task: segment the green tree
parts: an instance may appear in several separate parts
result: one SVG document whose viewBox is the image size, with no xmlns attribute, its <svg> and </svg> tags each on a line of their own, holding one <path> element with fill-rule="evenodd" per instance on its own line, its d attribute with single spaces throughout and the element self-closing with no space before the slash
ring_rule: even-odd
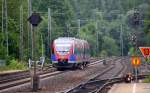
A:
<svg viewBox="0 0 150 93">
<path fill-rule="evenodd" d="M 96 39 L 95 26 L 93 23 L 90 23 L 81 28 L 80 33 L 79 31 L 79 36 L 80 38 L 88 41 L 90 45 L 91 51 L 90 51 L 92 56 L 96 56 L 97 52 L 96 54 L 97 50 L 96 52 Z"/>
<path fill-rule="evenodd" d="M 146 39 L 145 37 L 147 46 L 150 46 L 150 40 L 149 42 L 150 38 L 150 8 L 149 10 L 146 14 L 146 17 L 144 21 L 145 25 L 144 24 L 145 28 L 144 30 L 146 34 Z"/>
<path fill-rule="evenodd" d="M 118 46 L 117 45 L 114 39 L 110 38 L 111 37 L 104 36 L 103 38 L 103 42 L 104 42 L 102 46 L 102 49 L 106 50 L 108 55 L 110 56 L 113 55 L 120 55 Z"/>
</svg>

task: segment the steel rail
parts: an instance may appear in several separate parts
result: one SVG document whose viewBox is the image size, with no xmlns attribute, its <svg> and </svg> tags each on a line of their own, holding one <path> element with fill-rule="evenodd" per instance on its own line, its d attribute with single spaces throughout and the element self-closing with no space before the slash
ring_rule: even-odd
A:
<svg viewBox="0 0 150 93">
<path fill-rule="evenodd" d="M 20 85 L 26 83 L 30 82 L 30 72 L 28 71 L 22 71 L 18 72 L 10 73 L 5 74 L 7 73 L 4 74 L 0 74 L 0 76 L 3 75 L 5 78 L 0 79 L 0 90 L 3 90 L 11 87 Z M 42 79 L 52 76 L 60 74 L 67 72 L 69 71 L 56 71 L 56 70 L 49 72 L 51 71 L 48 71 L 53 69 L 51 68 L 48 70 L 44 70 L 44 72 L 40 72 L 37 74 L 41 77 L 39 78 Z M 91 61 L 93 62 L 91 63 L 97 64 L 98 62 L 97 61 L 101 59 L 95 59 Z M 60 73 L 55 73 L 55 72 L 59 72 Z M 99 62 L 103 62 L 101 61 L 103 60 L 99 61 Z M 9 78 L 7 78 L 8 75 Z M 94 63 L 95 62 L 97 63 Z"/>
<path fill-rule="evenodd" d="M 95 77 L 91 79 L 87 82 L 83 83 L 85 84 L 80 84 L 80 85 L 66 92 L 67 93 L 96 93 L 104 87 L 105 85 L 106 84 L 110 82 L 115 79 L 116 81 L 116 78 L 111 78 L 103 80 L 97 79 L 99 77 L 103 75 L 107 72 L 115 68 L 114 64 L 113 66 L 112 66 L 108 69 L 104 71 Z M 113 76 L 112 77 L 118 76 L 118 74 L 119 74 L 123 71 L 124 67 L 124 65 L 121 61 L 120 63 L 122 64 L 122 68 Z M 118 58 L 121 60 L 124 60 L 122 59 Z M 117 79 L 118 81 L 118 78 Z M 120 81 L 120 78 L 119 79 Z"/>
</svg>

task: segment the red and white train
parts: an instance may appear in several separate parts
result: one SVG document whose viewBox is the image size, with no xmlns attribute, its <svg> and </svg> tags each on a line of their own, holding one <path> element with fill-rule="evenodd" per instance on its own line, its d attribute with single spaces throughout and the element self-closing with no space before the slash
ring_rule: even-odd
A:
<svg viewBox="0 0 150 93">
<path fill-rule="evenodd" d="M 78 67 L 82 69 L 89 63 L 90 53 L 89 45 L 87 41 L 83 40 L 70 37 L 61 37 L 57 39 L 56 38 L 53 42 L 52 49 L 53 52 L 51 57 L 52 61 L 53 67 L 58 68 L 56 69 L 60 70 L 64 68 L 76 68 Z"/>
</svg>

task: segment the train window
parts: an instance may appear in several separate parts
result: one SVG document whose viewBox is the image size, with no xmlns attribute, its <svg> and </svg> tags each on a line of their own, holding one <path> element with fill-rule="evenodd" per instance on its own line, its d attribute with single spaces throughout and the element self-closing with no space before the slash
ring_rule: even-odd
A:
<svg viewBox="0 0 150 93">
<path fill-rule="evenodd" d="M 70 53 L 71 45 L 69 44 L 56 44 L 55 48 L 56 52 L 60 54 L 61 55 L 65 55 Z"/>
<path fill-rule="evenodd" d="M 71 49 L 71 45 L 67 44 L 63 44 L 62 46 L 62 44 L 58 44 L 57 46 L 56 44 L 56 51 L 59 52 L 67 52 Z"/>
</svg>

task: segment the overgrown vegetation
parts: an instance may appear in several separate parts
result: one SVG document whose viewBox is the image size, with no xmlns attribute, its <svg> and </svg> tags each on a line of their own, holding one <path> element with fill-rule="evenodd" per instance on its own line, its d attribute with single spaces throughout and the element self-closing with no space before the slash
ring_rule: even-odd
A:
<svg viewBox="0 0 150 93">
<path fill-rule="evenodd" d="M 10 60 L 9 59 L 9 64 L 7 66 L 1 67 L 0 66 L 0 71 L 14 70 L 27 70 L 27 66 L 26 62 L 23 62 L 21 63 L 14 59 Z"/>
<path fill-rule="evenodd" d="M 149 74 L 148 78 L 147 78 L 142 82 L 146 83 L 150 83 L 150 76 Z"/>
</svg>

